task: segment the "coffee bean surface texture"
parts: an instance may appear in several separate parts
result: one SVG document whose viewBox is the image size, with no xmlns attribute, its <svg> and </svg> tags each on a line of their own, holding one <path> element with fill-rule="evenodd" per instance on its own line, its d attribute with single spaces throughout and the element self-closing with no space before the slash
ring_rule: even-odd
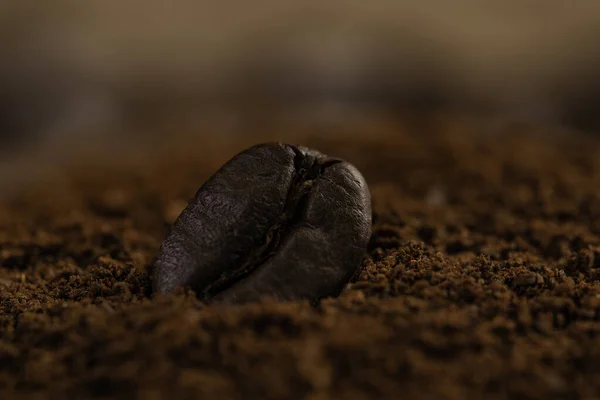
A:
<svg viewBox="0 0 600 400">
<path fill-rule="evenodd" d="M 313 303 L 324 297 L 337 295 L 360 268 L 371 233 L 371 203 L 369 189 L 361 173 L 351 164 L 343 160 L 329 157 L 313 149 L 279 143 L 268 143 L 253 146 L 232 158 L 204 184 L 174 223 L 162 244 L 154 265 L 153 282 L 154 292 L 167 294 L 179 287 L 191 288 L 202 299 L 214 302 L 235 303 L 253 302 L 267 296 L 279 300 L 307 300 Z"/>
</svg>

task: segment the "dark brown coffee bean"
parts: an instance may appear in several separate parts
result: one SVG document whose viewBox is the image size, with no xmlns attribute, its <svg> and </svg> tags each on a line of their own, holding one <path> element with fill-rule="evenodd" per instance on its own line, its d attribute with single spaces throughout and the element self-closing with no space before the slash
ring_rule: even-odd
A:
<svg viewBox="0 0 600 400">
<path fill-rule="evenodd" d="M 371 212 L 370 195 L 366 182 L 357 169 L 345 161 L 328 157 L 314 150 L 277 143 L 256 145 L 240 153 L 228 162 L 201 187 L 194 198 L 174 223 L 170 232 L 163 242 L 154 267 L 154 291 L 167 294 L 178 287 L 190 287 L 203 299 L 236 303 L 255 301 L 266 296 L 282 300 L 306 299 L 312 302 L 324 297 L 338 294 L 359 268 L 371 233 Z"/>
</svg>

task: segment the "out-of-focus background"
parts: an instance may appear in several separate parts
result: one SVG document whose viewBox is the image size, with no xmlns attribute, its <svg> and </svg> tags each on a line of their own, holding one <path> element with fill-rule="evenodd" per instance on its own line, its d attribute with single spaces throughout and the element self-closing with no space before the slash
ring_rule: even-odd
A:
<svg viewBox="0 0 600 400">
<path fill-rule="evenodd" d="M 283 114 L 327 124 L 351 121 L 367 109 L 422 116 L 436 109 L 478 115 L 491 119 L 524 121 L 594 132 L 600 128 L 600 2 L 590 0 L 574 2 L 559 1 L 506 0 L 501 2 L 427 0 L 408 2 L 391 0 L 343 1 L 222 0 L 217 2 L 137 0 L 106 1 L 102 0 L 0 1 L 0 144 L 5 158 L 27 148 L 53 143 L 51 154 L 72 152 L 71 142 L 95 143 L 123 138 L 124 132 L 145 132 L 186 128 L 199 120 L 210 121 L 214 130 L 197 130 L 211 140 L 233 132 L 242 132 L 251 121 L 268 121 Z"/>
</svg>

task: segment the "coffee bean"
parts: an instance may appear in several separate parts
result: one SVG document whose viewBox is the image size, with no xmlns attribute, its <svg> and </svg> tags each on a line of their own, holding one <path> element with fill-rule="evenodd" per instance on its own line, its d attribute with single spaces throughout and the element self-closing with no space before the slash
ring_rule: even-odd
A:
<svg viewBox="0 0 600 400">
<path fill-rule="evenodd" d="M 192 288 L 201 299 L 234 303 L 252 302 L 266 296 L 281 300 L 296 300 L 305 299 L 314 302 L 321 298 L 338 294 L 359 269 L 371 232 L 371 213 L 370 194 L 365 180 L 357 169 L 346 161 L 329 157 L 315 150 L 278 143 L 255 145 L 240 153 L 230 160 L 203 185 L 175 222 L 161 246 L 154 268 L 153 284 L 155 293 L 168 293 L 179 287 Z"/>
</svg>

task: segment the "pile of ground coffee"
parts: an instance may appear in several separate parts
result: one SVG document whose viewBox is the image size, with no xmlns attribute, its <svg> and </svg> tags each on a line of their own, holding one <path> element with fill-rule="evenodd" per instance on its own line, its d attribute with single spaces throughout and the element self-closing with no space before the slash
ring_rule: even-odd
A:
<svg viewBox="0 0 600 400">
<path fill-rule="evenodd" d="M 298 135 L 296 142 L 348 160 L 361 170 L 369 183 L 373 201 L 373 232 L 361 275 L 338 298 L 324 300 L 315 308 L 306 303 L 266 303 L 242 306 L 205 306 L 189 293 L 153 298 L 148 270 L 168 227 L 205 179 L 238 151 L 266 138 L 255 136 L 220 145 L 197 139 L 195 146 L 172 138 L 172 146 L 161 146 L 135 167 L 80 162 L 66 167 L 62 179 L 42 181 L 0 201 L 0 398 L 23 396 L 82 398 L 90 396 L 157 398 L 344 398 L 348 399 L 381 398 L 595 398 L 600 389 L 600 141 L 587 137 L 538 134 L 514 129 L 492 136 L 451 125 L 425 136 L 374 124 L 357 138 Z"/>
</svg>

